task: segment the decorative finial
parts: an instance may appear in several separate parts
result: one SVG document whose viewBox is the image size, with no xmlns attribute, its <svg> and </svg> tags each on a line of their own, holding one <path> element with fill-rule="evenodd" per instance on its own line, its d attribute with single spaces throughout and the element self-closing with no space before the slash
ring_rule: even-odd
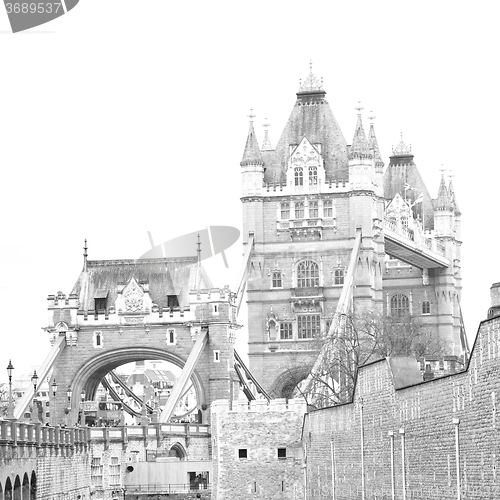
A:
<svg viewBox="0 0 500 500">
<path fill-rule="evenodd" d="M 374 119 L 377 117 L 373 115 L 373 110 L 369 112 L 372 114 L 367 118 L 370 120 L 370 124 L 373 125 Z"/>
<path fill-rule="evenodd" d="M 197 239 L 197 248 L 198 264 L 201 260 L 201 247 L 200 234 L 198 234 Z"/>
<path fill-rule="evenodd" d="M 310 92 L 322 90 L 323 84 L 323 80 L 318 80 L 313 73 L 312 68 L 312 60 L 310 60 L 310 70 L 309 74 L 303 84 L 301 79 L 299 79 L 299 92 Z"/>
<path fill-rule="evenodd" d="M 87 245 L 87 241 L 85 238 L 84 243 L 84 255 L 83 253 L 84 259 L 83 272 L 86 272 L 87 270 L 87 259 L 88 255 L 87 252 L 88 248 Z"/>
<path fill-rule="evenodd" d="M 253 108 L 250 109 L 250 113 L 251 114 L 247 115 L 250 119 L 250 123 L 253 123 L 253 119 L 257 116 L 253 113 Z"/>
<path fill-rule="evenodd" d="M 401 156 L 402 155 L 407 155 L 411 154 L 411 144 L 409 147 L 403 140 L 403 133 L 401 129 L 400 136 L 400 142 L 394 147 L 392 149 L 393 154 Z"/>
<path fill-rule="evenodd" d="M 364 108 L 361 105 L 361 101 L 358 100 L 358 106 L 354 109 L 358 111 L 358 116 L 362 115 L 361 114 L 361 112 Z"/>
<path fill-rule="evenodd" d="M 265 118 L 263 125 L 262 125 L 265 131 L 264 134 L 264 138 L 262 146 L 262 150 L 272 150 L 272 146 L 269 137 L 268 128 L 269 130 L 270 124 L 267 118 Z"/>
</svg>

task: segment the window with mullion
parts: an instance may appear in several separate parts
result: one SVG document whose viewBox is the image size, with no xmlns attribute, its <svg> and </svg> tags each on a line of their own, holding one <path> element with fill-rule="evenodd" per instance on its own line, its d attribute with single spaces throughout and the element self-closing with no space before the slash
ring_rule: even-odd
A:
<svg viewBox="0 0 500 500">
<path fill-rule="evenodd" d="M 313 338 L 319 335 L 320 331 L 320 315 L 302 315 L 297 317 L 298 327 L 298 339 L 308 339 Z"/>
<path fill-rule="evenodd" d="M 318 264 L 309 260 L 300 262 L 297 268 L 297 286 L 300 288 L 319 286 L 319 269 Z"/>
</svg>

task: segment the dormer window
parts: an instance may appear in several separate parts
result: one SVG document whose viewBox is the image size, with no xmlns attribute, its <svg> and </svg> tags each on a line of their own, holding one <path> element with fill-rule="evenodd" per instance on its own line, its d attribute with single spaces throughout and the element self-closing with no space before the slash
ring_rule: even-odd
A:
<svg viewBox="0 0 500 500">
<path fill-rule="evenodd" d="M 97 289 L 94 295 L 94 308 L 96 312 L 105 312 L 107 308 L 107 306 L 108 290 L 104 289 Z"/>
<path fill-rule="evenodd" d="M 167 307 L 171 309 L 178 307 L 179 307 L 179 305 L 178 300 L 176 295 L 167 295 Z"/>
</svg>

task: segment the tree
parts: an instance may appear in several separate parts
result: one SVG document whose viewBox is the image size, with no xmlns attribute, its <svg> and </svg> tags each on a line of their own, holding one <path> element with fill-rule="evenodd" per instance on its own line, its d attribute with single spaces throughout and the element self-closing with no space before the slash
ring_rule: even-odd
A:
<svg viewBox="0 0 500 500">
<path fill-rule="evenodd" d="M 311 341 L 314 353 L 311 357 L 309 376 L 305 379 L 297 377 L 298 372 L 295 367 L 288 367 L 287 372 L 290 378 L 290 385 L 295 387 L 294 395 L 303 397 L 313 409 L 344 403 L 351 400 L 355 384 L 358 367 L 382 358 L 401 356 L 419 358 L 430 356 L 443 356 L 445 347 L 429 327 L 423 324 L 420 319 L 413 316 L 385 316 L 376 312 L 365 312 L 359 315 L 343 314 L 337 316 L 329 332 L 323 333 Z"/>
</svg>

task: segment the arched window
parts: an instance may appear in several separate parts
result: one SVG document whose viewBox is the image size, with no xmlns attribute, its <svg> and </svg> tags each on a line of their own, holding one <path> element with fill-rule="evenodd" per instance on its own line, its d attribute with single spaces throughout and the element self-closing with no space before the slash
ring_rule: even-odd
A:
<svg viewBox="0 0 500 500">
<path fill-rule="evenodd" d="M 272 287 L 275 288 L 281 288 L 282 286 L 282 276 L 281 272 L 273 272 L 272 277 Z"/>
<path fill-rule="evenodd" d="M 325 200 L 323 203 L 323 217 L 333 217 L 333 210 L 332 201 L 330 200 Z"/>
<path fill-rule="evenodd" d="M 303 171 L 302 167 L 296 167 L 294 173 L 295 171 L 295 186 L 302 186 L 303 184 Z"/>
<path fill-rule="evenodd" d="M 318 218 L 318 202 L 314 201 L 311 201 L 309 204 L 309 218 Z"/>
<path fill-rule="evenodd" d="M 313 261 L 307 260 L 299 263 L 297 269 L 297 286 L 302 288 L 307 287 L 319 286 L 319 269 L 318 264 Z"/>
<path fill-rule="evenodd" d="M 299 203 L 295 203 L 295 219 L 304 218 L 304 203 L 300 202 Z"/>
<path fill-rule="evenodd" d="M 307 339 L 316 337 L 320 332 L 320 315 L 303 315 L 297 316 L 298 332 L 298 339 Z"/>
<path fill-rule="evenodd" d="M 288 203 L 282 203 L 281 206 L 281 219 L 284 220 L 288 220 L 290 217 L 290 204 Z"/>
<path fill-rule="evenodd" d="M 317 177 L 317 167 L 313 166 L 315 167 L 309 167 L 309 184 L 312 185 L 316 185 L 317 183 L 318 178 Z"/>
<path fill-rule="evenodd" d="M 410 313 L 409 300 L 408 296 L 403 294 L 397 294 L 392 296 L 390 302 L 390 306 L 391 316 L 400 317 L 404 316 Z"/>
</svg>

